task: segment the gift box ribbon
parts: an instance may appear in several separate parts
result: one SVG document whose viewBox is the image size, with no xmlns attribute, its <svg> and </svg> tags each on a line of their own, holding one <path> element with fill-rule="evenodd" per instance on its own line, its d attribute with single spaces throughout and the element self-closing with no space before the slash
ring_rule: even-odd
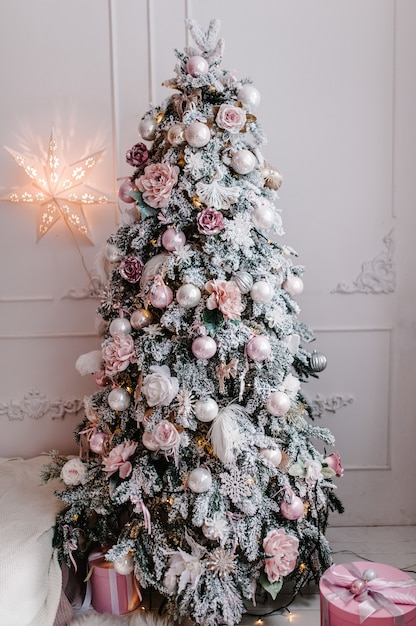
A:
<svg viewBox="0 0 416 626">
<path fill-rule="evenodd" d="M 325 572 L 323 579 L 329 588 L 331 593 L 327 595 L 322 594 L 323 626 L 329 626 L 329 601 L 341 599 L 346 605 L 352 601 L 358 601 L 360 624 L 377 611 L 385 608 L 394 619 L 394 626 L 405 626 L 405 616 L 402 610 L 396 604 L 416 605 L 416 581 L 410 579 L 395 581 L 389 581 L 383 578 L 375 578 L 367 581 L 353 563 L 343 565 L 346 573 L 336 572 L 334 566 Z M 358 594 L 353 591 L 356 581 L 363 581 L 364 590 Z"/>
</svg>

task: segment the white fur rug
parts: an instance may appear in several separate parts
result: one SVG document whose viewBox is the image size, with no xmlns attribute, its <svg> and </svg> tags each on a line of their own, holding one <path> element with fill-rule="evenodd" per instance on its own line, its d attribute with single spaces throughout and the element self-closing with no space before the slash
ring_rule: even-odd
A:
<svg viewBox="0 0 416 626">
<path fill-rule="evenodd" d="M 103 614 L 99 614 L 95 613 L 87 614 L 78 617 L 71 622 L 69 626 L 173 626 L 173 622 L 166 618 L 158 616 L 149 612 L 141 612 L 123 616 L 119 616 Z"/>
</svg>

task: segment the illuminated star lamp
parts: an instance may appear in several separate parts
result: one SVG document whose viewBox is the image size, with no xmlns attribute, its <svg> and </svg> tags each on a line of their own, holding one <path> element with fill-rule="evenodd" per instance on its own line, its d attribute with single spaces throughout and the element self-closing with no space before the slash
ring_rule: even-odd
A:
<svg viewBox="0 0 416 626">
<path fill-rule="evenodd" d="M 90 155 L 69 166 L 61 157 L 57 141 L 51 132 L 46 163 L 40 163 L 36 158 L 27 156 L 6 147 L 5 148 L 11 155 L 17 164 L 24 169 L 31 182 L 23 186 L 18 192 L 10 192 L 0 199 L 16 202 L 38 205 L 40 209 L 38 214 L 37 233 L 38 242 L 62 216 L 69 229 L 74 229 L 92 243 L 87 223 L 84 215 L 83 206 L 91 204 L 106 204 L 114 202 L 103 193 L 88 187 L 85 182 L 104 152 L 103 150 Z"/>
</svg>

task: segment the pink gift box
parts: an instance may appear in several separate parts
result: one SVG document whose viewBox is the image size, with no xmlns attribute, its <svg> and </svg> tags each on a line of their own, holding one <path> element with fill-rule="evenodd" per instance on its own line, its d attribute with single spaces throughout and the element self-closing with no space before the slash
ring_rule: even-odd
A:
<svg viewBox="0 0 416 626">
<path fill-rule="evenodd" d="M 416 581 L 408 574 L 394 567 L 378 563 L 364 562 L 358 562 L 342 565 L 334 565 L 325 572 L 320 581 L 320 592 L 321 626 L 358 626 L 362 624 L 366 626 L 416 626 Z M 375 571 L 378 576 L 372 580 L 357 584 L 363 585 L 363 592 L 360 596 L 352 585 L 356 595 L 350 590 L 351 581 L 364 580 L 363 572 L 370 569 Z M 410 603 L 399 603 L 398 599 L 403 600 L 403 593 Z M 381 607 L 387 601 L 386 609 Z M 386 581 L 394 585 L 386 585 Z"/>
<path fill-rule="evenodd" d="M 126 575 L 120 575 L 115 571 L 112 563 L 105 560 L 103 552 L 94 552 L 89 555 L 88 561 L 90 570 L 89 578 L 91 586 L 91 600 L 93 608 L 100 613 L 107 613 L 115 615 L 122 615 L 131 612 L 139 605 L 140 599 L 139 587 L 133 573 Z"/>
</svg>

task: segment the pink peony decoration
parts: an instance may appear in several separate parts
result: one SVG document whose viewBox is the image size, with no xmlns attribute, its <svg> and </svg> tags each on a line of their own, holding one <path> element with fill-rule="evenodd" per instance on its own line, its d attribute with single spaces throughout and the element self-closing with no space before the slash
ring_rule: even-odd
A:
<svg viewBox="0 0 416 626">
<path fill-rule="evenodd" d="M 299 540 L 292 535 L 288 534 L 281 528 L 270 530 L 265 538 L 263 542 L 263 547 L 266 554 L 265 566 L 264 569 L 270 583 L 276 582 L 294 570 L 298 554 Z"/>
<path fill-rule="evenodd" d="M 148 150 L 145 144 L 141 143 L 136 143 L 131 149 L 127 151 L 126 156 L 126 162 L 130 165 L 137 168 L 143 168 L 146 164 L 149 158 Z"/>
<path fill-rule="evenodd" d="M 120 478 L 125 478 L 129 476 L 132 470 L 132 465 L 128 460 L 135 452 L 138 444 L 129 440 L 126 440 L 111 450 L 108 456 L 103 459 L 103 470 L 110 476 L 118 471 Z"/>
<path fill-rule="evenodd" d="M 135 256 L 131 256 L 123 259 L 118 268 L 120 274 L 122 278 L 133 284 L 138 282 L 141 276 L 143 268 L 143 264 L 140 258 Z"/>
<path fill-rule="evenodd" d="M 154 208 L 162 208 L 167 206 L 173 188 L 176 184 L 178 179 L 179 167 L 164 163 L 149 164 L 145 169 L 143 174 L 137 179 L 136 184 L 138 188 L 142 193 L 145 201 L 148 205 Z"/>
<path fill-rule="evenodd" d="M 130 334 L 116 334 L 103 348 L 102 352 L 105 363 L 105 373 L 109 376 L 113 376 L 127 368 L 131 362 L 135 362 L 134 341 Z"/>
<path fill-rule="evenodd" d="M 159 449 L 164 451 L 168 451 L 178 447 L 180 438 L 177 430 L 174 425 L 170 422 L 166 420 L 160 420 L 153 429 L 152 434 L 154 442 L 158 445 Z"/>
<path fill-rule="evenodd" d="M 219 233 L 224 227 L 224 219 L 222 213 L 212 208 L 206 208 L 197 214 L 197 227 L 199 232 L 206 235 L 213 235 Z"/>
<path fill-rule="evenodd" d="M 214 279 L 207 282 L 204 288 L 211 294 L 206 303 L 207 308 L 211 310 L 218 308 L 226 319 L 239 319 L 243 308 L 241 300 L 241 292 L 237 285 L 234 281 L 227 281 Z"/>
<path fill-rule="evenodd" d="M 340 452 L 336 451 L 331 454 L 324 459 L 324 463 L 335 472 L 336 476 L 341 477 L 344 475 L 344 469 L 341 462 L 341 458 L 339 453 Z"/>
<path fill-rule="evenodd" d="M 238 133 L 243 129 L 246 123 L 246 112 L 242 108 L 224 103 L 220 107 L 216 117 L 216 124 L 222 129 L 226 130 L 231 133 Z"/>
</svg>

